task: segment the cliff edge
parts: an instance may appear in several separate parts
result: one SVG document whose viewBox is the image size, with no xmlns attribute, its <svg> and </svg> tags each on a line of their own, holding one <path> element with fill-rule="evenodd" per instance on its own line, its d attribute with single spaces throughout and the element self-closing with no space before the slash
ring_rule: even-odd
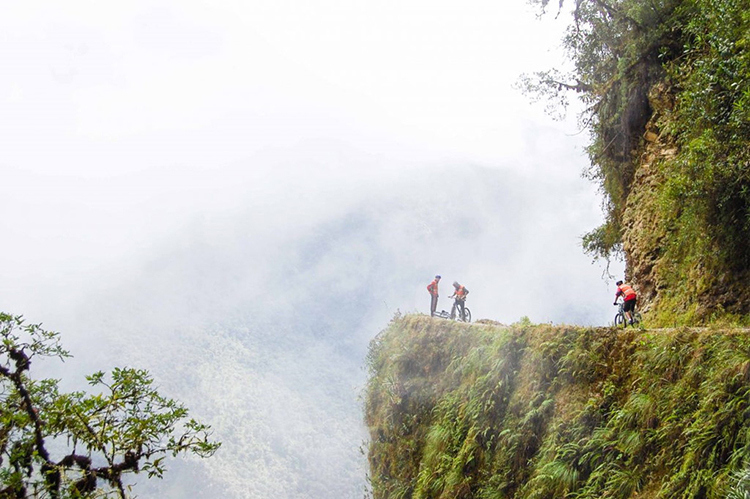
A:
<svg viewBox="0 0 750 499">
<path fill-rule="evenodd" d="M 750 457 L 750 331 L 710 329 L 630 330 L 523 324 L 505 326 L 487 321 L 468 325 L 417 315 L 398 317 L 372 342 L 368 358 L 370 377 L 366 392 L 365 415 L 370 434 L 369 452 L 372 492 L 374 499 L 443 498 L 668 498 L 723 498 L 737 492 L 739 476 Z"/>
</svg>

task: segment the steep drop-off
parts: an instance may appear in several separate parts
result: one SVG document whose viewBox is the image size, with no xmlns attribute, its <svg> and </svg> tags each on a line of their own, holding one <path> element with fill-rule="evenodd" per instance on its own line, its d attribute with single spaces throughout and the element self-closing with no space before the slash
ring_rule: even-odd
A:
<svg viewBox="0 0 750 499">
<path fill-rule="evenodd" d="M 372 343 L 368 359 L 370 374 L 365 403 L 366 421 L 370 431 L 369 458 L 374 499 L 441 498 L 630 498 L 723 498 L 738 488 L 736 473 L 744 469 L 750 456 L 750 331 L 706 329 L 642 330 L 520 324 L 505 326 L 488 322 L 469 325 L 416 315 L 396 318 Z"/>
</svg>

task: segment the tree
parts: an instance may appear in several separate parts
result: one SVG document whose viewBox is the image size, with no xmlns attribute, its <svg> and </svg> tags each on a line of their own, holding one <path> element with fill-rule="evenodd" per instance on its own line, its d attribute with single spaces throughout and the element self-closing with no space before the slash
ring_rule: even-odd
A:
<svg viewBox="0 0 750 499">
<path fill-rule="evenodd" d="M 148 477 L 162 477 L 165 470 L 164 457 L 190 453 L 204 458 L 213 455 L 221 444 L 210 440 L 210 427 L 188 417 L 188 411 L 180 402 L 161 396 L 153 386 L 153 379 L 145 369 L 116 368 L 108 375 L 98 372 L 86 377 L 93 393 L 79 392 L 61 393 L 56 379 L 34 380 L 29 373 L 33 358 L 56 357 L 62 360 L 71 355 L 61 347 L 59 333 L 45 330 L 38 324 L 27 324 L 22 316 L 0 313 L 0 462 L 0 499 L 45 498 L 57 499 L 101 497 L 128 498 L 129 487 L 123 484 L 123 475 L 145 472 Z"/>
</svg>

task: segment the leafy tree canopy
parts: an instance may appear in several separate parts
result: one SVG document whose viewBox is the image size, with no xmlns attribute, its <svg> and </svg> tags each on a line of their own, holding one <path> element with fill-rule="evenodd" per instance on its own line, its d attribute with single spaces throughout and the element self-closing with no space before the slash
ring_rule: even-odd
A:
<svg viewBox="0 0 750 499">
<path fill-rule="evenodd" d="M 210 440 L 210 427 L 188 417 L 188 411 L 181 403 L 158 394 L 148 371 L 130 368 L 116 368 L 110 373 L 98 372 L 86 377 L 92 392 L 61 393 L 56 379 L 35 380 L 29 375 L 33 358 L 56 357 L 62 360 L 71 355 L 61 347 L 59 333 L 44 330 L 41 325 L 27 324 L 22 316 L 0 313 L 0 499 L 50 498 L 129 497 L 129 487 L 123 484 L 123 476 L 145 472 L 148 477 L 163 477 L 165 457 L 188 453 L 203 457 L 212 456 L 221 444 Z"/>
</svg>

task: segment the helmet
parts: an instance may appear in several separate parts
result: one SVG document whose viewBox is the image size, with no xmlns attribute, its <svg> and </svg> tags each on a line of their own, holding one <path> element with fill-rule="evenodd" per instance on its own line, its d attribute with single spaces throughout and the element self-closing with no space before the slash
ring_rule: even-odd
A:
<svg viewBox="0 0 750 499">
<path fill-rule="evenodd" d="M 453 284 L 454 287 L 458 287 L 460 286 L 458 282 L 456 281 L 454 281 Z"/>
<path fill-rule="evenodd" d="M 436 280 L 437 279 L 441 279 L 441 275 L 435 275 Z"/>
</svg>

